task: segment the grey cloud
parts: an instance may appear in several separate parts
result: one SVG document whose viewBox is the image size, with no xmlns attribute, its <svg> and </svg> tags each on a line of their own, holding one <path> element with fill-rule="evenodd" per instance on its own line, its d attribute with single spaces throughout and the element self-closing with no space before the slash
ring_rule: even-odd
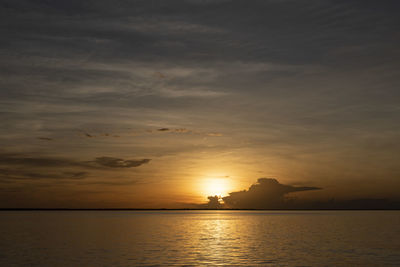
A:
<svg viewBox="0 0 400 267">
<path fill-rule="evenodd" d="M 71 177 L 74 179 L 81 179 L 87 176 L 88 174 L 88 172 L 84 172 L 80 171 L 82 172 L 63 172 L 64 175 Z"/>
<path fill-rule="evenodd" d="M 164 133 L 187 134 L 191 134 L 204 136 L 215 137 L 220 137 L 224 135 L 219 132 L 208 132 L 188 129 L 186 128 L 169 128 L 163 127 L 165 128 L 151 129 L 136 129 L 128 127 L 123 128 L 117 126 L 114 133 L 102 132 L 98 132 L 94 131 L 89 133 L 85 131 L 79 131 L 81 136 L 91 138 L 98 138 L 102 137 L 104 138 L 108 138 L 112 137 L 113 138 L 138 136 L 142 136 L 147 134 Z M 48 140 L 46 138 L 42 140 Z M 38 138 L 41 139 L 43 138 Z"/>
<path fill-rule="evenodd" d="M 173 130 L 175 131 L 173 132 L 182 133 L 188 133 L 192 132 L 192 131 L 185 128 L 178 128 Z"/>
<path fill-rule="evenodd" d="M 251 209 L 270 209 L 285 208 L 291 205 L 293 203 L 288 203 L 284 196 L 288 193 L 322 189 L 317 187 L 298 187 L 287 185 L 280 184 L 276 179 L 270 178 L 259 178 L 257 183 L 252 185 L 248 190 L 233 192 L 229 193 L 229 196 L 223 197 L 223 199 L 225 206 L 230 208 Z"/>
<path fill-rule="evenodd" d="M 219 209 L 223 207 L 223 206 L 219 201 L 219 196 L 209 196 L 208 199 L 209 200 L 207 204 L 203 207 L 210 209 Z"/>
<path fill-rule="evenodd" d="M 399 20 L 397 15 L 398 1 L 386 1 L 378 4 L 367 1 L 340 1 L 333 3 L 329 1 L 308 1 L 304 3 L 296 1 L 232 1 L 201 5 L 186 1 L 174 1 L 138 2 L 117 1 L 113 3 L 106 1 L 98 1 L 87 4 L 69 1 L 65 4 L 50 3 L 43 1 L 3 1 L 2 5 L 4 24 L 4 37 L 3 48 L 12 54 L 40 55 L 47 59 L 51 56 L 58 58 L 80 58 L 84 61 L 105 62 L 124 62 L 128 59 L 137 61 L 156 62 L 176 62 L 180 64 L 196 61 L 200 65 L 217 61 L 224 62 L 274 62 L 290 64 L 313 64 L 336 65 L 355 64 L 372 58 L 376 61 L 392 61 L 387 57 L 379 56 L 382 47 L 395 52 L 397 40 L 394 38 Z M 346 58 L 331 52 L 338 50 L 344 50 L 355 47 L 362 47 Z M 180 46 L 170 46 L 171 42 Z"/>
<path fill-rule="evenodd" d="M 333 158 L 334 151 L 341 151 L 347 156 L 350 142 L 358 151 L 363 164 L 377 162 L 392 170 L 398 160 L 397 146 L 399 137 L 399 61 L 399 1 L 356 1 L 348 0 L 274 1 L 104 1 L 53 1 L 5 0 L 0 2 L 0 28 L 2 35 L 0 46 L 0 120 L 3 126 L 0 130 L 0 146 L 12 149 L 33 149 L 53 146 L 58 152 L 71 144 L 65 129 L 89 129 L 85 137 L 100 136 L 89 125 L 102 125 L 108 131 L 133 122 L 138 129 L 146 129 L 149 125 L 168 126 L 166 133 L 174 132 L 173 125 L 199 125 L 207 136 L 220 136 L 209 129 L 230 134 L 230 144 L 224 143 L 219 149 L 227 151 L 239 145 L 246 138 L 246 149 L 262 149 L 270 154 L 259 157 L 261 162 L 265 156 L 278 157 L 280 152 L 295 157 L 301 150 L 320 151 L 320 158 Z M 21 156 L 4 158 L 0 155 L 0 161 L 7 161 L 9 165 L 54 167 L 113 168 L 94 162 L 80 162 L 69 159 L 40 158 Z M 31 136 L 52 136 L 58 142 L 41 142 L 37 147 Z M 80 149 L 84 151 L 100 139 L 87 138 Z M 376 146 L 363 149 L 359 140 Z M 183 145 L 178 148 L 184 150 L 189 146 Z M 193 129 L 186 132 L 198 133 Z M 380 145 L 383 139 L 387 145 Z"/>
<path fill-rule="evenodd" d="M 69 179 L 76 180 L 85 179 L 89 173 L 81 171 L 79 172 L 70 171 L 58 172 L 46 170 L 36 169 L 31 169 L 33 170 L 27 169 L 22 170 L 20 169 L 0 169 L 0 177 L 4 180 L 27 180 L 50 179 Z"/>
<path fill-rule="evenodd" d="M 315 210 L 366 210 L 377 209 L 398 210 L 400 207 L 400 203 L 399 199 L 380 198 L 344 199 L 315 200 L 303 200 L 291 197 L 285 197 L 289 193 L 323 189 L 316 187 L 300 187 L 281 184 L 275 179 L 271 178 L 260 178 L 256 184 L 254 184 L 247 190 L 232 192 L 227 197 L 211 196 L 208 197 L 208 203 L 203 204 L 189 203 L 181 203 L 180 207 L 191 209 L 279 209 L 302 210 L 306 209 Z M 220 203 L 222 199 L 224 202 Z"/>
<path fill-rule="evenodd" d="M 71 167 L 69 166 L 83 167 L 87 164 L 76 161 L 69 159 L 63 158 L 41 157 L 30 157 L 18 154 L 16 155 L 4 154 L 0 154 L 0 165 L 17 165 L 33 167 Z"/>
<path fill-rule="evenodd" d="M 52 141 L 53 139 L 54 138 L 43 137 L 39 137 L 36 139 L 47 141 Z"/>
<path fill-rule="evenodd" d="M 134 132 L 135 135 L 139 135 L 141 133 L 146 133 L 163 132 L 168 133 L 187 134 L 193 134 L 206 136 L 215 137 L 219 137 L 223 136 L 223 134 L 218 132 L 206 132 L 184 128 L 159 128 L 156 130 L 148 129 L 144 131 L 140 131 Z"/>
<path fill-rule="evenodd" d="M 86 132 L 84 132 L 84 136 L 89 137 L 90 138 L 95 137 L 95 136 Z"/>
<path fill-rule="evenodd" d="M 158 128 L 160 129 L 157 129 L 157 131 L 164 132 L 183 133 L 191 133 L 195 132 L 185 128 Z"/>
<path fill-rule="evenodd" d="M 119 135 L 108 133 L 97 133 L 97 135 L 90 133 L 82 131 L 82 135 L 85 137 L 89 138 L 104 137 L 111 137 L 116 138 L 120 137 Z"/>
<path fill-rule="evenodd" d="M 97 185 L 114 186 L 121 186 L 134 185 L 139 183 L 140 182 L 136 180 L 132 180 L 126 181 L 127 180 L 123 181 L 93 181 L 89 182 L 89 181 L 81 183 L 79 184 L 84 185 Z"/>
<path fill-rule="evenodd" d="M 137 167 L 147 163 L 151 160 L 150 159 L 132 160 L 126 160 L 118 158 L 108 157 L 97 157 L 95 161 L 98 165 L 114 168 L 126 168 Z"/>
<path fill-rule="evenodd" d="M 126 160 L 118 158 L 108 157 L 98 157 L 93 161 L 77 161 L 70 159 L 66 158 L 40 157 L 27 157 L 23 155 L 17 154 L 0 154 L 0 165 L 7 166 L 13 165 L 26 167 L 47 168 L 70 167 L 76 167 L 93 169 L 97 169 L 105 167 L 118 168 L 123 168 L 138 167 L 150 161 L 150 159 L 132 160 Z M 96 163 L 98 164 L 91 164 Z"/>
<path fill-rule="evenodd" d="M 3 183 L 16 183 L 19 181 L 30 182 L 42 180 L 50 180 L 59 181 L 56 183 L 61 183 L 61 181 L 76 180 L 86 180 L 91 174 L 86 170 L 99 171 L 105 171 L 111 168 L 131 168 L 138 167 L 149 162 L 151 159 L 131 160 L 127 160 L 109 157 L 99 157 L 94 160 L 96 161 L 78 161 L 66 158 L 40 157 L 30 157 L 20 154 L 12 154 L 2 153 L 0 156 L 0 181 Z M 101 183 L 114 183 L 117 185 L 128 184 L 132 184 L 132 181 L 112 181 L 114 182 L 104 181 Z M 100 181 L 92 181 L 89 183 L 95 183 Z"/>
</svg>

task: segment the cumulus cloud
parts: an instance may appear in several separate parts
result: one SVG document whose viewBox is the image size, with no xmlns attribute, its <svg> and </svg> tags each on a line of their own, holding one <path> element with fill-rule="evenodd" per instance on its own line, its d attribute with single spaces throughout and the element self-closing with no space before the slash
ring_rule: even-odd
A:
<svg viewBox="0 0 400 267">
<path fill-rule="evenodd" d="M 126 160 L 118 158 L 108 157 L 100 157 L 96 158 L 95 162 L 100 165 L 113 168 L 126 168 L 137 167 L 147 163 L 151 160 L 150 159 L 132 160 Z"/>
<path fill-rule="evenodd" d="M 223 207 L 219 201 L 219 196 L 209 196 L 208 198 L 209 202 L 207 203 L 205 207 L 211 209 L 218 209 Z"/>
<path fill-rule="evenodd" d="M 300 187 L 282 184 L 273 178 L 260 178 L 257 183 L 253 184 L 248 190 L 233 192 L 229 193 L 229 196 L 222 197 L 216 196 L 208 196 L 208 203 L 198 204 L 189 203 L 183 206 L 184 208 L 195 209 L 299 209 L 322 210 L 326 209 L 331 210 L 346 210 L 381 209 L 398 210 L 400 207 L 400 201 L 395 199 L 364 198 L 360 199 L 338 199 L 318 200 L 314 199 L 304 200 L 286 197 L 288 193 L 323 189 L 318 187 Z"/>
<path fill-rule="evenodd" d="M 285 208 L 289 204 L 285 198 L 285 195 L 292 192 L 295 192 L 322 189 L 317 187 L 299 187 L 288 185 L 280 184 L 276 179 L 272 178 L 259 178 L 256 184 L 254 184 L 247 190 L 229 193 L 229 196 L 223 197 L 224 205 L 229 208 L 252 209 L 268 209 Z"/>
</svg>

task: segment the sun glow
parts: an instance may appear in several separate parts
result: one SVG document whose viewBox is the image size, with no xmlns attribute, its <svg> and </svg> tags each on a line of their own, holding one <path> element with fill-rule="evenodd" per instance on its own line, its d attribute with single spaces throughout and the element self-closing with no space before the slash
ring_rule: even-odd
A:
<svg viewBox="0 0 400 267">
<path fill-rule="evenodd" d="M 227 196 L 230 189 L 230 187 L 228 179 L 222 178 L 210 178 L 204 180 L 203 187 L 204 194 L 208 196 L 216 196 L 214 195 L 221 196 Z"/>
</svg>

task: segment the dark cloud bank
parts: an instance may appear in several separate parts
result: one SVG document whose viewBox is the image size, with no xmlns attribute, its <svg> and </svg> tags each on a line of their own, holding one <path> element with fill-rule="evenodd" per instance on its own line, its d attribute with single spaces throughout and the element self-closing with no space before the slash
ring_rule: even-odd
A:
<svg viewBox="0 0 400 267">
<path fill-rule="evenodd" d="M 137 167 L 143 164 L 147 163 L 152 159 L 129 160 L 125 160 L 120 158 L 110 157 L 102 156 L 104 157 L 98 157 L 93 161 L 78 161 L 71 159 L 67 158 L 47 157 L 35 157 L 25 156 L 21 154 L 0 154 L 0 165 L 16 165 L 40 167 L 64 167 L 68 166 L 73 167 L 78 167 L 97 168 L 101 167 L 124 168 Z"/>
<path fill-rule="evenodd" d="M 297 192 L 315 190 L 320 190 L 323 188 L 313 187 L 299 187 L 281 184 L 275 178 L 259 178 L 257 182 L 251 186 L 248 190 L 233 192 L 229 193 L 229 196 L 222 197 L 223 203 L 220 202 L 221 198 L 217 196 L 208 196 L 208 204 L 202 204 L 197 206 L 198 208 L 211 209 L 296 209 L 400 209 L 400 202 L 384 199 L 363 199 L 345 200 L 337 201 L 333 199 L 328 201 L 309 201 L 299 200 L 294 197 L 290 197 L 286 194 Z"/>
<path fill-rule="evenodd" d="M 134 168 L 150 162 L 150 159 L 124 159 L 104 156 L 95 158 L 93 161 L 79 161 L 68 158 L 46 157 L 27 156 L 22 154 L 8 154 L 4 153 L 0 155 L 0 182 L 18 180 L 58 179 L 67 179 L 71 180 L 84 179 L 88 177 L 90 173 L 85 170 L 102 170 L 113 169 Z"/>
</svg>

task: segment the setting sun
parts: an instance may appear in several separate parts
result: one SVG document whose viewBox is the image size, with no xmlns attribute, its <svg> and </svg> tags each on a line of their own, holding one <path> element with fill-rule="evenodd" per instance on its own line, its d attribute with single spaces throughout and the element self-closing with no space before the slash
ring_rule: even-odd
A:
<svg viewBox="0 0 400 267">
<path fill-rule="evenodd" d="M 225 178 L 208 178 L 210 179 L 205 179 L 203 183 L 203 189 L 204 193 L 208 196 L 216 196 L 214 195 L 220 196 L 224 196 L 228 195 L 230 188 L 229 180 Z"/>
<path fill-rule="evenodd" d="M 69 0 L 0 0 L 0 238 L 0 267 L 49 266 L 237 266 L 400 266 L 400 0 L 373 1 L 349 0 L 259 0 L 255 1 L 199 0 L 150 1 L 136 0 Z"/>
</svg>

